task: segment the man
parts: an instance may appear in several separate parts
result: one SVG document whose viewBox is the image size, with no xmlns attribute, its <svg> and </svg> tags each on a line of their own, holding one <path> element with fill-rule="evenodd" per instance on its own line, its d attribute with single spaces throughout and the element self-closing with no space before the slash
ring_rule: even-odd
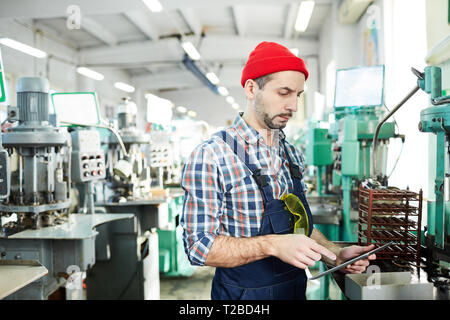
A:
<svg viewBox="0 0 450 320">
<path fill-rule="evenodd" d="M 180 223 L 184 229 L 184 240 L 185 250 L 191 263 L 197 265 L 216 266 L 216 272 L 212 285 L 211 299 L 305 299 L 306 281 L 305 269 L 321 260 L 331 264 L 337 264 L 373 249 L 373 245 L 366 247 L 352 246 L 343 249 L 329 241 L 313 226 L 312 218 L 304 192 L 306 188 L 302 178 L 304 170 L 303 159 L 297 149 L 286 141 L 282 130 L 297 109 L 297 100 L 303 91 L 308 72 L 302 59 L 295 56 L 285 47 L 272 42 L 262 42 L 251 53 L 242 73 L 241 83 L 248 101 L 246 111 L 236 117 L 233 125 L 214 135 L 194 150 L 182 173 L 182 186 L 185 191 L 185 201 Z M 303 234 L 293 234 L 293 227 L 296 218 L 287 210 L 284 202 L 280 199 L 283 194 L 297 195 L 306 210 L 310 228 Z M 366 258 L 348 266 L 344 272 L 362 273 L 370 263 Z M 369 260 L 375 259 L 375 255 L 370 255 Z"/>
</svg>

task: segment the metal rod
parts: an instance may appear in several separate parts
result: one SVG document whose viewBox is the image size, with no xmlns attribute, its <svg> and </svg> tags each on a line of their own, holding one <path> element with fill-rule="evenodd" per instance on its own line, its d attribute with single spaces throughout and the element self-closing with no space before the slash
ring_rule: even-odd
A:
<svg viewBox="0 0 450 320">
<path fill-rule="evenodd" d="M 82 127 L 91 127 L 102 128 L 110 130 L 114 135 L 118 141 L 121 148 L 125 156 L 128 157 L 128 153 L 122 140 L 118 132 L 114 129 L 110 127 L 105 125 L 95 124 L 90 124 L 88 125 L 77 123 L 62 121 L 61 122 L 61 123 L 74 125 Z"/>
<path fill-rule="evenodd" d="M 86 185 L 86 189 L 87 207 L 87 214 L 95 214 L 94 192 L 94 186 L 92 181 L 88 181 Z"/>
<path fill-rule="evenodd" d="M 372 160 L 373 164 L 372 168 L 373 168 L 372 176 L 376 178 L 377 171 L 376 168 L 376 161 L 377 143 L 378 137 L 381 127 L 398 109 L 416 93 L 420 88 L 418 84 L 417 83 L 413 90 L 410 91 L 395 108 L 390 111 L 388 115 L 385 116 L 382 120 L 377 126 L 373 140 L 373 149 Z"/>
<path fill-rule="evenodd" d="M 23 193 L 23 160 L 22 156 L 18 151 L 19 168 L 19 193 Z"/>
</svg>

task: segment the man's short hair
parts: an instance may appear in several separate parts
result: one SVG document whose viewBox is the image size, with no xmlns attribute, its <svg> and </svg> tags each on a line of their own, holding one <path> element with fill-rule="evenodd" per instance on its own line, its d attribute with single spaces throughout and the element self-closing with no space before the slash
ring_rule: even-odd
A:
<svg viewBox="0 0 450 320">
<path fill-rule="evenodd" d="M 261 89 L 262 90 L 267 82 L 268 82 L 272 79 L 272 75 L 271 74 L 267 74 L 267 75 L 262 76 L 255 79 L 254 80 L 258 85 L 259 89 Z"/>
</svg>

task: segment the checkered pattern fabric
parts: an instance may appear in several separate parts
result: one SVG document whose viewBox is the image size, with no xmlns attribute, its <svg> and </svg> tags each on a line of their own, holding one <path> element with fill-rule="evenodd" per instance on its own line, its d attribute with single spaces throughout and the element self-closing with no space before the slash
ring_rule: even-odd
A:
<svg viewBox="0 0 450 320">
<path fill-rule="evenodd" d="M 228 144 L 219 135 L 214 135 L 209 139 L 196 147 L 183 169 L 181 186 L 185 191 L 184 205 L 180 223 L 184 230 L 183 237 L 185 250 L 190 260 L 193 265 L 204 265 L 209 250 L 215 238 L 219 235 L 238 237 L 249 237 L 254 236 L 258 233 L 264 209 L 263 198 L 250 170 L 239 158 Z M 262 171 L 260 173 L 268 176 L 273 198 L 278 199 L 285 193 L 291 193 L 295 188 L 289 172 L 289 165 L 282 142 L 286 135 L 280 130 L 276 130 L 272 147 L 267 146 L 258 132 L 250 126 L 238 114 L 232 126 L 225 129 L 229 137 L 239 144 L 247 154 L 249 161 Z M 294 163 L 299 166 L 301 172 L 304 173 L 304 159 L 297 149 L 285 140 L 286 147 Z M 306 186 L 302 180 L 302 187 L 306 192 Z"/>
</svg>

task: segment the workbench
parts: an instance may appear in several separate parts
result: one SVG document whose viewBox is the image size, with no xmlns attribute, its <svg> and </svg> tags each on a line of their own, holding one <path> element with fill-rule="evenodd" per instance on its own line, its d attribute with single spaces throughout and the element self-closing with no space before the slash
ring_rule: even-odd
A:
<svg viewBox="0 0 450 320">
<path fill-rule="evenodd" d="M 400 272 L 411 271 L 411 283 L 419 283 L 420 281 L 424 282 L 424 279 L 428 279 L 428 275 L 426 271 L 422 268 L 412 267 L 410 269 L 402 268 L 392 263 L 394 262 L 387 260 L 376 260 L 370 262 L 370 265 L 375 265 L 379 267 L 381 272 Z M 345 294 L 345 276 L 347 275 L 340 271 L 332 272 L 332 276 L 345 298 L 349 299 Z M 439 290 L 435 285 L 433 288 L 433 300 L 450 300 L 449 290 Z M 336 243 L 341 246 L 344 247 L 352 245 L 357 245 L 357 243 L 341 242 L 337 241 Z M 332 266 L 326 266 L 330 268 Z"/>
<path fill-rule="evenodd" d="M 42 265 L 36 260 L 0 260 L 0 300 L 10 295 L 34 281 L 35 281 L 48 274 L 48 269 Z"/>
</svg>

